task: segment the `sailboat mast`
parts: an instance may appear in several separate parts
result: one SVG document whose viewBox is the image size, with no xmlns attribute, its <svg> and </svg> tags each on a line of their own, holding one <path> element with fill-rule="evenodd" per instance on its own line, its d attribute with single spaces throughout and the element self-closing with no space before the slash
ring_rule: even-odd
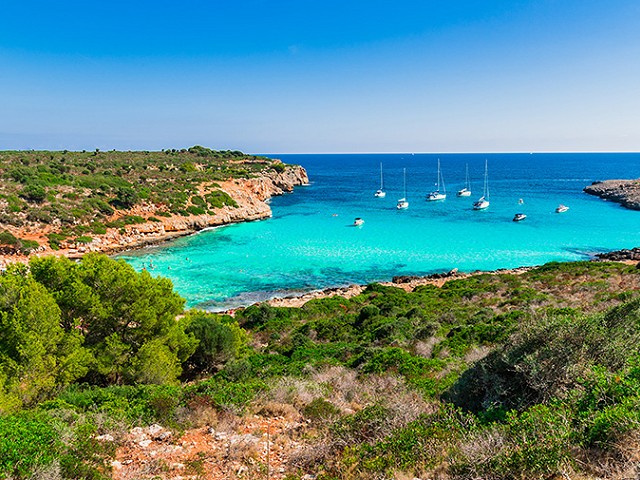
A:
<svg viewBox="0 0 640 480">
<path fill-rule="evenodd" d="M 488 198 L 489 194 L 488 185 L 488 162 L 489 161 L 485 160 L 485 165 L 484 184 L 484 197 L 487 198 Z"/>
<path fill-rule="evenodd" d="M 465 188 L 469 190 L 470 188 L 469 175 L 468 162 L 466 165 L 465 186 Z"/>
<path fill-rule="evenodd" d="M 380 163 L 380 177 L 381 183 L 380 190 L 383 190 L 383 176 L 382 163 Z"/>
<path fill-rule="evenodd" d="M 404 187 L 404 198 L 406 198 L 406 168 L 403 168 Z"/>
</svg>

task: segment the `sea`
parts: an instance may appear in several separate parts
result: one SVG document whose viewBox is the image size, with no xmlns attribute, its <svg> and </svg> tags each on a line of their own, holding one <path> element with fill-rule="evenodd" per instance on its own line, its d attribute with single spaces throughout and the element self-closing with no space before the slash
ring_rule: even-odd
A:
<svg viewBox="0 0 640 480">
<path fill-rule="evenodd" d="M 187 306 L 213 311 L 222 311 L 276 297 L 286 297 L 329 287 L 385 281 L 399 275 L 425 275 L 457 269 L 462 272 L 540 265 L 552 261 L 573 261 L 591 258 L 596 253 L 640 246 L 640 213 L 583 193 L 583 188 L 597 180 L 640 177 L 640 153 L 591 153 L 441 154 L 406 153 L 402 154 L 288 154 L 268 156 L 305 167 L 309 175 L 310 185 L 297 187 L 293 193 L 270 199 L 273 218 L 210 229 L 163 244 L 118 255 L 138 270 L 147 269 L 153 275 L 171 278 L 177 292 L 187 299 Z M 435 202 L 426 202 L 426 195 L 435 188 L 439 158 L 448 198 Z M 482 194 L 485 161 L 488 165 L 489 207 L 479 212 L 471 206 Z M 456 197 L 456 192 L 464 186 L 467 164 L 471 181 L 472 197 Z M 410 204 L 406 211 L 395 208 L 398 198 L 405 196 L 403 174 L 406 169 L 406 197 Z M 384 175 L 385 198 L 375 198 L 374 193 L 380 186 L 380 164 Z M 528 217 L 520 222 L 511 221 L 516 213 L 524 213 Z M 554 212 L 559 203 L 570 207 L 566 213 Z M 363 226 L 353 226 L 356 217 L 364 219 Z"/>
</svg>

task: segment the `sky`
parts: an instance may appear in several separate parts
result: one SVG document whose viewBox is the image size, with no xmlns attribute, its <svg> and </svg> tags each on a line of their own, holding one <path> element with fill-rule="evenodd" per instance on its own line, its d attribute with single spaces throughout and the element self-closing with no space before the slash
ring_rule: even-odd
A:
<svg viewBox="0 0 640 480">
<path fill-rule="evenodd" d="M 391 1 L 171 0 L 0 0 L 0 149 L 156 150 L 197 145 L 255 153 L 599 151 L 640 151 L 640 3 L 636 0 L 395 0 Z"/>
</svg>

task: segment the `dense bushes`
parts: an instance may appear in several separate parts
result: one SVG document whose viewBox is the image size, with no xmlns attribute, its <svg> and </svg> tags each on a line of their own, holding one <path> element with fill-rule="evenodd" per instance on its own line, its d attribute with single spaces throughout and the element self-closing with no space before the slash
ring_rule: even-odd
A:
<svg viewBox="0 0 640 480">
<path fill-rule="evenodd" d="M 230 317 L 221 323 L 217 317 L 194 311 L 178 322 L 176 317 L 183 312 L 184 300 L 175 293 L 170 280 L 152 277 L 148 272 L 137 273 L 126 263 L 94 254 L 85 256 L 79 264 L 63 258 L 32 258 L 29 271 L 23 266 L 12 266 L 0 279 L 0 412 L 6 412 L 44 400 L 67 385 L 80 380 L 99 385 L 137 383 L 174 384 L 183 372 L 183 366 L 187 364 L 191 375 L 214 371 L 239 355 L 246 346 L 246 335 Z"/>
<path fill-rule="evenodd" d="M 96 434 L 156 422 L 177 429 L 208 425 L 219 415 L 263 414 L 290 415 L 300 425 L 292 435 L 307 448 L 292 463 L 291 480 L 312 472 L 318 479 L 446 478 L 455 479 L 632 478 L 638 474 L 637 447 L 640 434 L 640 304 L 636 292 L 640 285 L 637 270 L 622 265 L 598 264 L 553 265 L 521 275 L 488 275 L 452 280 L 442 288 L 424 285 L 411 294 L 394 287 L 371 285 L 359 297 L 317 299 L 298 309 L 258 305 L 236 311 L 236 318 L 197 311 L 183 312 L 183 302 L 168 282 L 102 256 L 88 255 L 78 264 L 62 259 L 34 259 L 29 267 L 13 267 L 0 278 L 0 440 L 0 477 L 28 478 L 43 470 L 55 478 L 100 478 L 108 473 L 108 448 L 96 441 Z M 27 414 L 13 414 L 21 405 L 41 405 Z M 16 462 L 14 444 L 24 451 L 24 460 Z"/>
</svg>

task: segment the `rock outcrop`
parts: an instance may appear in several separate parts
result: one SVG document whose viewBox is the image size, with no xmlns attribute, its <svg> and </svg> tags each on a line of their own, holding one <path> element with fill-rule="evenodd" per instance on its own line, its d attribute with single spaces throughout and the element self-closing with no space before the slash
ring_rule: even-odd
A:
<svg viewBox="0 0 640 480">
<path fill-rule="evenodd" d="M 609 252 L 596 254 L 595 257 L 600 260 L 624 262 L 629 261 L 640 261 L 640 248 L 637 247 L 632 249 L 625 249 Z"/>
<path fill-rule="evenodd" d="M 591 185 L 584 188 L 584 192 L 601 198 L 619 203 L 626 208 L 636 210 L 640 210 L 640 179 L 634 180 L 610 180 L 595 182 Z"/>
</svg>

